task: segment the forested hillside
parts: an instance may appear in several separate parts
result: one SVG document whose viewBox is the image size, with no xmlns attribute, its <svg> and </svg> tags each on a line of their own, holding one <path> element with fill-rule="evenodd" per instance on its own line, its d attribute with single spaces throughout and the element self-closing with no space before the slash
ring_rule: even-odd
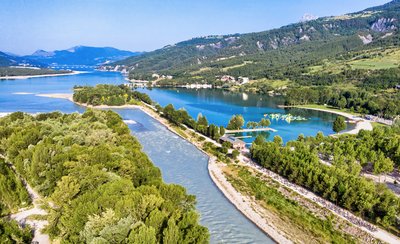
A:
<svg viewBox="0 0 400 244">
<path fill-rule="evenodd" d="M 195 209 L 195 197 L 187 194 L 183 187 L 176 185 L 163 183 L 160 172 L 142 151 L 139 142 L 131 136 L 128 128 L 117 114 L 111 111 L 97 111 L 89 110 L 82 114 L 62 114 L 57 112 L 32 116 L 18 112 L 0 119 L 0 153 L 6 155 L 21 176 L 50 201 L 47 230 L 51 237 L 66 243 L 207 243 L 209 238 L 208 230 L 198 224 L 199 217 Z"/>
<path fill-rule="evenodd" d="M 243 92 L 282 94 L 287 96 L 287 104 L 294 105 L 315 103 L 340 108 L 345 108 L 364 114 L 370 114 L 387 118 L 393 118 L 400 114 L 400 110 L 397 105 L 400 101 L 400 89 L 394 89 L 400 85 L 400 0 L 396 0 L 387 4 L 355 13 L 341 16 L 325 17 L 310 21 L 293 24 L 265 32 L 196 38 L 119 62 L 130 67 L 130 79 L 139 79 L 152 80 L 156 86 L 177 86 L 189 83 L 208 83 L 220 88 Z M 161 79 L 159 75 L 171 75 L 173 79 Z"/>
<path fill-rule="evenodd" d="M 388 4 L 356 13 L 339 16 L 321 18 L 306 22 L 302 22 L 267 31 L 255 33 L 200 37 L 178 43 L 143 55 L 139 57 L 134 57 L 115 63 L 131 67 L 133 76 L 145 75 L 152 72 L 173 74 L 181 69 L 191 69 L 221 64 L 240 64 L 243 59 L 249 60 L 267 67 L 272 63 L 293 62 L 300 59 L 304 59 L 303 54 L 307 53 L 307 56 L 319 58 L 326 57 L 369 45 L 380 40 L 388 38 L 398 33 L 400 14 L 400 1 L 396 0 Z M 292 55 L 285 55 L 287 48 Z M 247 72 L 246 76 L 251 76 L 252 72 Z"/>
</svg>

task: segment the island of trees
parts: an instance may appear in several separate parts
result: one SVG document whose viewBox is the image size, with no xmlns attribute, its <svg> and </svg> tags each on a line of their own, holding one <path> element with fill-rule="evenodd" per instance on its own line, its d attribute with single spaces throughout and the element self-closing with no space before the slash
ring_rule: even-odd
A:
<svg viewBox="0 0 400 244">
<path fill-rule="evenodd" d="M 75 86 L 74 91 L 73 100 L 79 103 L 86 104 L 94 106 L 102 105 L 117 106 L 128 104 L 134 105 L 135 104 L 139 104 L 140 100 L 150 105 L 152 102 L 150 98 L 147 94 L 141 93 L 137 91 L 134 91 L 130 88 L 123 85 L 106 85 L 100 84 L 95 86 Z"/>
<path fill-rule="evenodd" d="M 44 68 L 39 69 L 37 68 L 25 68 L 5 67 L 0 67 L 0 77 L 20 76 L 30 76 L 41 75 L 60 74 L 67 74 L 72 72 L 73 71 L 65 70 L 56 70 Z"/>
<path fill-rule="evenodd" d="M 0 119 L 0 154 L 5 157 L 10 164 L 14 165 L 17 173 L 49 201 L 46 208 L 48 212 L 47 219 L 49 223 L 46 230 L 50 237 L 68 243 L 207 243 L 209 239 L 208 229 L 198 224 L 199 216 L 195 209 L 195 197 L 187 194 L 185 189 L 179 185 L 165 184 L 162 180 L 160 171 L 141 150 L 141 145 L 130 133 L 128 128 L 117 114 L 111 111 L 88 110 L 83 114 L 63 114 L 56 112 L 33 116 L 18 112 Z M 2 217 L 29 203 L 29 198 L 21 183 L 10 170 L 10 166 L 0 160 L 0 208 Z M 30 232 L 17 228 L 16 222 L 9 222 L 2 218 L 0 222 L 0 242 L 5 243 L 29 243 Z"/>
</svg>

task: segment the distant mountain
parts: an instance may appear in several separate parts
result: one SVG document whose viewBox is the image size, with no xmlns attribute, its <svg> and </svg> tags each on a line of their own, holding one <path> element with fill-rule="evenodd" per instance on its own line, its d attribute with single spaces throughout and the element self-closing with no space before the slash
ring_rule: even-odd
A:
<svg viewBox="0 0 400 244">
<path fill-rule="evenodd" d="M 170 74 L 175 77 L 195 72 L 209 72 L 208 77 L 214 77 L 221 74 L 220 68 L 226 67 L 228 62 L 230 66 L 241 65 L 241 71 L 248 66 L 248 72 L 234 75 L 245 76 L 251 76 L 252 71 L 265 69 L 279 63 L 286 67 L 292 63 L 314 59 L 320 59 L 353 50 L 366 48 L 381 43 L 384 39 L 391 43 L 399 38 L 400 18 L 400 0 L 395 0 L 381 6 L 371 8 L 355 13 L 338 16 L 324 17 L 309 21 L 292 24 L 275 29 L 256 33 L 208 36 L 195 38 L 162 48 L 136 57 L 132 57 L 115 63 L 115 65 L 124 65 L 128 67 L 132 76 L 147 78 L 150 73 Z M 233 68 L 228 70 L 234 71 L 240 68 Z M 230 73 L 224 68 L 223 73 Z"/>
<path fill-rule="evenodd" d="M 58 50 L 51 52 L 46 51 L 42 50 L 38 50 L 31 55 L 26 56 L 24 57 L 30 60 L 34 60 L 48 65 L 99 65 L 117 61 L 133 56 L 137 56 L 141 54 L 140 52 L 133 52 L 121 50 L 115 48 L 109 47 L 95 47 L 81 46 L 77 46 L 66 50 Z"/>
<path fill-rule="evenodd" d="M 37 61 L 28 59 L 29 58 L 22 57 L 9 53 L 4 52 L 0 52 L 0 66 L 19 66 L 23 65 L 39 67 L 42 67 L 47 66 Z"/>
</svg>

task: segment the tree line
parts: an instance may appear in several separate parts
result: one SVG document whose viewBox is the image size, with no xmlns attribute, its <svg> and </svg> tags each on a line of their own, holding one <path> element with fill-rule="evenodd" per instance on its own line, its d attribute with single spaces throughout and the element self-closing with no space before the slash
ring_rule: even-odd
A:
<svg viewBox="0 0 400 244">
<path fill-rule="evenodd" d="M 396 151 L 396 144 L 384 146 L 383 142 L 391 142 L 387 139 L 379 128 L 371 132 L 362 132 L 357 136 L 335 138 L 325 137 L 320 132 L 315 138 L 300 136 L 298 140 L 289 142 L 284 147 L 281 140 L 276 140 L 268 142 L 259 137 L 251 146 L 251 155 L 254 160 L 264 167 L 278 173 L 298 185 L 305 187 L 324 198 L 366 219 L 378 224 L 399 234 L 399 224 L 397 218 L 400 212 L 400 200 L 384 184 L 377 184 L 360 176 L 361 166 L 369 162 L 376 164 L 378 169 L 385 170 L 387 166 L 382 166 L 382 160 L 389 160 L 393 152 L 393 147 Z M 333 151 L 332 165 L 323 164 L 320 157 L 324 155 L 328 156 Z M 372 157 L 371 149 L 380 156 Z"/>
<path fill-rule="evenodd" d="M 174 124 L 178 126 L 182 126 L 183 124 L 192 129 L 200 133 L 217 141 L 219 140 L 219 138 L 225 134 L 225 128 L 222 126 L 218 126 L 214 124 L 209 124 L 207 119 L 203 114 L 199 114 L 196 121 L 189 115 L 185 109 L 178 109 L 177 111 L 171 103 L 163 108 L 160 105 L 156 106 L 158 112 L 164 117 Z"/>
<path fill-rule="evenodd" d="M 329 87 L 294 87 L 286 90 L 285 101 L 285 105 L 296 105 L 319 104 L 324 105 L 324 104 L 341 109 L 345 108 L 358 113 L 375 115 L 388 118 L 392 118 L 400 114 L 400 107 L 396 105 L 400 102 L 400 93 L 395 93 L 391 95 L 387 94 L 376 94 L 363 90 L 357 90 L 333 89 Z"/>
</svg>

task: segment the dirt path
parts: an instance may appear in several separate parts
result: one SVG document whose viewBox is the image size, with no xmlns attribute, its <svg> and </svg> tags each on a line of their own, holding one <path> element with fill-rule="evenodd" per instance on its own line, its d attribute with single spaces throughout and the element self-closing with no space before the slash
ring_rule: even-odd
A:
<svg viewBox="0 0 400 244">
<path fill-rule="evenodd" d="M 264 218 L 265 210 L 261 207 L 256 204 L 253 200 L 248 197 L 243 195 L 234 188 L 230 182 L 228 182 L 221 168 L 216 163 L 214 158 L 210 157 L 208 165 L 209 175 L 220 190 L 238 210 L 272 238 L 279 243 L 294 243 L 286 237 L 285 234 L 280 231 L 274 226 L 269 223 L 268 219 Z"/>
<path fill-rule="evenodd" d="M 30 216 L 37 215 L 47 215 L 47 212 L 41 208 L 42 199 L 40 195 L 18 174 L 14 166 L 11 163 L 11 168 L 15 173 L 21 180 L 27 191 L 31 199 L 33 204 L 33 208 L 28 208 L 20 209 L 19 212 L 15 213 L 10 216 L 11 219 L 16 220 L 20 226 L 30 225 L 34 233 L 33 240 L 32 238 L 32 243 L 36 242 L 40 244 L 46 244 L 51 243 L 49 236 L 46 234 L 42 233 L 43 228 L 48 224 L 48 221 L 42 220 L 29 219 Z M 0 154 L 0 157 L 6 160 L 4 156 Z"/>
<path fill-rule="evenodd" d="M 257 171 L 279 183 L 282 185 L 287 187 L 293 191 L 306 198 L 329 210 L 334 214 L 348 221 L 363 231 L 364 231 L 376 238 L 388 243 L 400 243 L 400 239 L 392 234 L 382 229 L 367 222 L 348 211 L 339 207 L 336 205 L 318 196 L 312 192 L 300 186 L 294 184 L 290 182 L 286 179 L 275 173 L 269 170 L 258 165 L 249 158 L 240 154 L 240 163 Z"/>
</svg>

